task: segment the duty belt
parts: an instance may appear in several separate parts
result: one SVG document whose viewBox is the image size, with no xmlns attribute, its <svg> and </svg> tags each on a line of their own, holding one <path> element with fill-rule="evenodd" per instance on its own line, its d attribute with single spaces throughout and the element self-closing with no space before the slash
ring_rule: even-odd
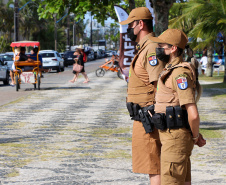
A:
<svg viewBox="0 0 226 185">
<path fill-rule="evenodd" d="M 146 107 L 141 108 L 138 104 L 135 104 L 131 102 L 128 102 L 127 104 L 127 108 L 130 114 L 130 116 L 132 120 L 141 121 L 146 132 L 147 133 L 153 132 L 153 126 L 152 119 L 149 113 L 150 112 L 153 116 L 154 112 L 154 105 L 153 105 Z"/>
<path fill-rule="evenodd" d="M 152 117 L 152 122 L 153 122 L 155 127 L 158 129 L 162 130 L 166 130 L 167 128 L 172 129 L 184 128 L 190 129 L 190 126 L 188 120 L 188 116 L 187 111 L 183 109 L 179 106 L 174 106 L 176 107 L 171 106 L 167 106 L 169 107 L 166 107 L 166 114 L 162 113 L 155 113 Z"/>
</svg>

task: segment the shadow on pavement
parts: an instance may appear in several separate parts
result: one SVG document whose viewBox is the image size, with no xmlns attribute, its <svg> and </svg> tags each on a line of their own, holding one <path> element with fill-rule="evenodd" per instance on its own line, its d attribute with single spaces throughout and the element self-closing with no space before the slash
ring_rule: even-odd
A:
<svg viewBox="0 0 226 185">
<path fill-rule="evenodd" d="M 13 143 L 20 142 L 21 139 L 29 138 L 31 137 L 19 137 L 15 138 L 1 138 L 0 140 L 0 144 L 5 143 Z"/>
<path fill-rule="evenodd" d="M 203 89 L 202 97 L 213 97 L 226 94 L 226 89 L 224 88 L 210 88 L 208 89 Z"/>
<path fill-rule="evenodd" d="M 199 124 L 203 127 L 200 128 L 207 130 L 222 130 L 226 129 L 226 127 L 225 123 L 221 122 L 223 123 L 208 122 L 202 122 Z"/>
<path fill-rule="evenodd" d="M 40 91 L 41 91 L 44 90 L 51 90 L 66 89 L 92 89 L 89 87 L 47 87 L 45 88 L 41 88 Z M 28 88 L 24 89 L 24 91 L 39 91 L 38 89 L 31 88 Z"/>
<path fill-rule="evenodd" d="M 52 90 L 65 89 L 92 89 L 89 87 L 49 87 L 47 88 L 41 88 L 41 90 Z"/>
</svg>

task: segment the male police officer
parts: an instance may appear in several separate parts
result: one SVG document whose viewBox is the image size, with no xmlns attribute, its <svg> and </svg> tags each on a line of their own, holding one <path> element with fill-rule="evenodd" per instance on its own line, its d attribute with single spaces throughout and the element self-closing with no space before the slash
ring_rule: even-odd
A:
<svg viewBox="0 0 226 185">
<path fill-rule="evenodd" d="M 160 185 L 160 148 L 161 146 L 158 133 L 158 130 L 153 128 L 148 122 L 149 118 L 145 114 L 145 109 L 147 111 L 147 107 L 153 108 L 154 100 L 158 77 L 164 66 L 164 64 L 156 59 L 155 49 L 157 46 L 157 44 L 151 41 L 149 38 L 154 36 L 153 31 L 152 20 L 152 16 L 148 8 L 144 7 L 138 7 L 140 8 L 133 9 L 130 13 L 127 20 L 120 22 L 121 25 L 129 24 L 127 29 L 128 37 L 133 41 L 138 42 L 137 47 L 138 52 L 135 56 L 131 64 L 130 68 L 128 88 L 127 107 L 129 111 L 130 115 L 134 121 L 133 129 L 132 144 L 132 154 L 133 172 L 140 173 L 149 174 L 151 185 Z"/>
</svg>

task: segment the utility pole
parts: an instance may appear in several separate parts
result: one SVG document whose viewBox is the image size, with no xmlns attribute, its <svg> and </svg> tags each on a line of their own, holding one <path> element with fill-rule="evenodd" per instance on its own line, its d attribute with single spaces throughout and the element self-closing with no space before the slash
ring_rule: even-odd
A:
<svg viewBox="0 0 226 185">
<path fill-rule="evenodd" d="M 19 14 L 18 0 L 14 0 L 14 40 L 15 42 L 19 40 L 18 35 L 19 26 L 18 23 L 18 12 Z"/>
<path fill-rule="evenodd" d="M 74 19 L 73 28 L 73 46 L 77 45 L 76 44 L 76 21 Z"/>
<path fill-rule="evenodd" d="M 57 16 L 58 15 L 54 14 L 54 19 L 55 25 L 54 26 L 55 30 L 54 28 L 54 33 L 55 47 L 55 51 L 57 51 Z"/>
<path fill-rule="evenodd" d="M 66 50 L 70 50 L 70 37 L 69 33 L 70 27 L 70 16 L 68 13 L 67 20 L 67 44 L 66 48 L 67 46 Z M 69 9 L 68 7 L 68 11 L 69 13 Z"/>
<path fill-rule="evenodd" d="M 92 46 L 92 12 L 91 15 L 91 34 L 90 32 L 91 36 L 90 40 L 91 44 L 91 48 Z"/>
</svg>

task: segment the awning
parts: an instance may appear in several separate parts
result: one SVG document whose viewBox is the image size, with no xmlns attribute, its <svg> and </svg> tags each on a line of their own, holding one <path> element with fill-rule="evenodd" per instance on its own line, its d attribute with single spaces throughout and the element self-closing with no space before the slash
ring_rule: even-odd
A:
<svg viewBox="0 0 226 185">
<path fill-rule="evenodd" d="M 18 42 L 12 42 L 10 46 L 13 47 L 23 47 L 28 46 L 26 47 L 32 46 L 32 47 L 36 46 L 40 46 L 40 43 L 37 41 L 20 41 Z"/>
</svg>

